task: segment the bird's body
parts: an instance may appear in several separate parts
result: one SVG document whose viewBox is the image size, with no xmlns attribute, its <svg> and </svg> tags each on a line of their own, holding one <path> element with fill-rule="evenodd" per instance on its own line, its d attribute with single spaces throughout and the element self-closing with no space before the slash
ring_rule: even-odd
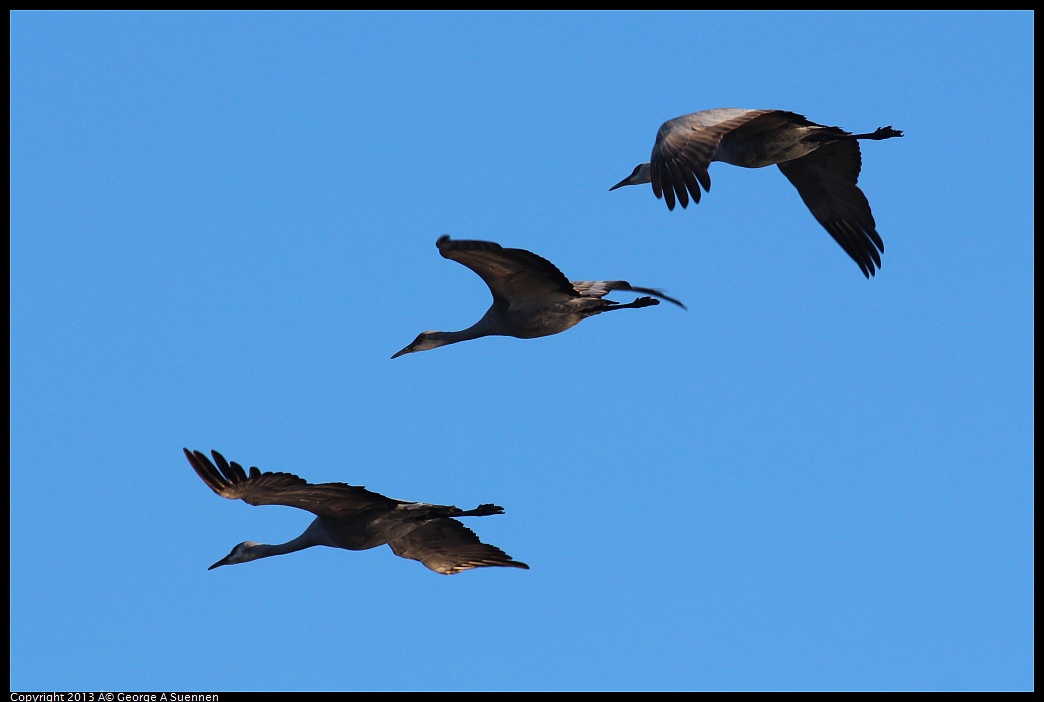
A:
<svg viewBox="0 0 1044 702">
<path fill-rule="evenodd" d="M 442 256 L 466 266 L 480 276 L 490 289 L 493 299 L 492 305 L 478 322 L 464 330 L 452 332 L 430 331 L 421 333 L 411 344 L 391 357 L 486 336 L 508 336 L 527 339 L 551 335 L 566 331 L 587 318 L 607 311 L 658 305 L 660 298 L 685 308 L 681 303 L 658 290 L 632 286 L 625 281 L 569 281 L 556 266 L 542 257 L 522 249 L 505 248 L 493 242 L 469 240 L 453 240 L 444 235 L 438 239 L 437 246 Z M 624 305 L 604 298 L 611 290 L 624 290 L 642 293 L 646 295 Z"/>
<path fill-rule="evenodd" d="M 472 510 L 462 510 L 457 507 L 405 501 L 389 498 L 361 487 L 340 483 L 310 484 L 293 474 L 264 472 L 251 467 L 249 476 L 238 463 L 226 461 L 217 451 L 212 451 L 214 463 L 202 452 L 185 450 L 185 455 L 199 476 L 217 495 L 230 499 L 240 499 L 252 505 L 272 504 L 296 507 L 313 513 L 317 516 L 300 536 L 284 544 L 263 544 L 247 541 L 237 545 L 230 554 L 209 569 L 284 554 L 315 546 L 325 546 L 350 550 L 367 550 L 386 544 L 399 556 L 419 561 L 432 570 L 444 574 L 453 574 L 477 567 L 505 566 L 528 569 L 528 565 L 514 560 L 497 547 L 482 543 L 474 533 L 455 518 L 467 516 L 484 516 L 503 513 L 503 508 L 492 504 L 483 504 Z"/>
<path fill-rule="evenodd" d="M 702 190 L 710 190 L 709 164 L 715 160 L 750 169 L 776 165 L 797 189 L 804 202 L 817 220 L 856 262 L 867 277 L 873 276 L 881 264 L 880 255 L 884 250 L 868 201 L 857 185 L 861 164 L 859 139 L 880 140 L 903 136 L 902 131 L 884 126 L 871 133 L 854 134 L 839 128 L 817 124 L 796 113 L 779 110 L 755 110 L 732 108 L 719 108 L 692 113 L 665 122 L 658 131 L 650 162 L 639 164 L 629 177 L 610 188 L 650 183 L 657 198 L 663 198 L 671 211 L 677 202 L 686 208 L 690 197 L 698 204 Z"/>
</svg>

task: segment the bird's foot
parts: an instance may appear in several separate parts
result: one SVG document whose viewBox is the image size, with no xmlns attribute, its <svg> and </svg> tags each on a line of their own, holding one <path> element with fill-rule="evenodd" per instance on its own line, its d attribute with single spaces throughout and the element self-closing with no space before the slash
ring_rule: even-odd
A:
<svg viewBox="0 0 1044 702">
<path fill-rule="evenodd" d="M 896 137 L 902 137 L 904 133 L 900 130 L 897 130 L 890 126 L 878 128 L 874 133 L 872 138 L 880 140 Z"/>
</svg>

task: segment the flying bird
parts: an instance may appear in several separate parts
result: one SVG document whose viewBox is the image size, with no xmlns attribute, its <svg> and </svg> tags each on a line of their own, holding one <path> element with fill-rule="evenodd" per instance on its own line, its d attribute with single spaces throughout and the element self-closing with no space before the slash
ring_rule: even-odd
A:
<svg viewBox="0 0 1044 702">
<path fill-rule="evenodd" d="M 351 550 L 365 550 L 388 544 L 397 556 L 418 561 L 438 573 L 450 575 L 474 568 L 499 566 L 529 569 L 527 564 L 514 560 L 499 548 L 481 542 L 475 533 L 458 521 L 457 517 L 503 514 L 503 507 L 485 503 L 472 510 L 462 510 L 456 507 L 405 501 L 389 498 L 361 487 L 340 483 L 312 484 L 293 474 L 281 472 L 262 472 L 251 466 L 249 476 L 239 464 L 227 461 L 218 451 L 212 451 L 213 463 L 203 452 L 184 450 L 186 457 L 201 479 L 218 495 L 230 499 L 240 499 L 251 505 L 285 505 L 312 512 L 317 517 L 300 536 L 286 543 L 272 545 L 246 541 L 235 546 L 229 555 L 212 565 L 208 569 L 289 553 L 316 546 L 326 546 Z"/>
<path fill-rule="evenodd" d="M 655 197 L 664 199 L 669 209 L 674 210 L 676 199 L 684 209 L 691 198 L 699 204 L 702 189 L 709 191 L 711 183 L 708 169 L 713 160 L 748 168 L 758 168 L 775 164 L 797 189 L 803 201 L 816 219 L 859 266 L 868 279 L 880 268 L 884 246 L 867 200 L 857 185 L 861 164 L 859 140 L 880 140 L 903 136 L 903 132 L 887 126 L 870 133 L 854 134 L 839 128 L 817 124 L 796 113 L 786 111 L 721 108 L 701 111 L 672 119 L 661 125 L 656 137 L 650 162 L 639 164 L 628 177 L 610 188 L 651 183 Z"/>
<path fill-rule="evenodd" d="M 462 331 L 424 331 L 406 347 L 393 355 L 393 359 L 402 355 L 487 336 L 499 335 L 520 338 L 535 338 L 559 333 L 569 329 L 587 318 L 604 312 L 630 308 L 640 308 L 659 304 L 658 297 L 686 309 L 682 303 L 658 290 L 633 286 L 625 281 L 569 281 L 555 265 L 540 256 L 523 249 L 505 248 L 494 242 L 471 240 L 454 240 L 444 234 L 436 242 L 440 254 L 469 268 L 482 278 L 492 292 L 493 304 L 479 321 Z M 603 298 L 614 289 L 646 294 L 629 303 L 623 304 Z"/>
</svg>

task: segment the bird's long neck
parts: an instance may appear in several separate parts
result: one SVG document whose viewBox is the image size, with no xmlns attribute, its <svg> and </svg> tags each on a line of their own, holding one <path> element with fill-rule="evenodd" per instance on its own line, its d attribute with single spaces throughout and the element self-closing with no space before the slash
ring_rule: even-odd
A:
<svg viewBox="0 0 1044 702">
<path fill-rule="evenodd" d="M 291 553 L 318 545 L 334 546 L 330 539 L 326 529 L 320 521 L 317 517 L 301 535 L 287 542 L 280 544 L 257 544 L 249 549 L 250 555 L 254 558 L 260 558 Z"/>
<path fill-rule="evenodd" d="M 429 341 L 435 342 L 439 345 L 446 345 L 479 338 L 487 334 L 476 328 L 479 325 L 474 325 L 464 330 L 456 331 L 437 331 L 429 332 L 427 337 Z"/>
<path fill-rule="evenodd" d="M 493 335 L 506 335 L 499 317 L 491 307 L 481 319 L 471 326 L 463 330 L 446 332 L 438 331 L 429 333 L 428 339 L 437 342 L 441 345 L 446 345 Z"/>
<path fill-rule="evenodd" d="M 321 545 L 306 529 L 306 532 L 292 540 L 281 544 L 267 544 L 259 543 L 249 548 L 250 555 L 254 558 L 262 558 L 272 556 L 281 555 L 298 551 L 314 546 Z"/>
</svg>

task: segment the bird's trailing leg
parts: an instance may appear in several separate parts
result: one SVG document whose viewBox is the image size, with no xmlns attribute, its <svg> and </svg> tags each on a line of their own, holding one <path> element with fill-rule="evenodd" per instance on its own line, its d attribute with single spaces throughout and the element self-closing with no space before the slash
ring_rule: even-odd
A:
<svg viewBox="0 0 1044 702">
<path fill-rule="evenodd" d="M 407 515 L 407 520 L 423 522 L 438 518 L 450 518 L 474 516 L 484 516 L 504 514 L 504 507 L 486 502 L 471 510 L 464 510 L 455 506 L 437 505 L 421 503 L 415 503 L 401 506 L 402 514 Z"/>
<path fill-rule="evenodd" d="M 852 134 L 849 138 L 857 139 L 880 140 L 903 136 L 903 131 L 895 129 L 891 126 L 877 128 L 874 133 L 858 134 Z"/>
<path fill-rule="evenodd" d="M 486 503 L 488 504 L 482 504 L 472 510 L 462 511 L 454 516 L 484 516 L 495 515 L 504 513 L 503 507 L 497 505 Z"/>
<path fill-rule="evenodd" d="M 626 308 L 641 308 L 660 304 L 660 300 L 652 297 L 642 296 L 629 303 L 623 304 L 614 304 L 606 308 L 606 311 L 623 309 Z"/>
</svg>

